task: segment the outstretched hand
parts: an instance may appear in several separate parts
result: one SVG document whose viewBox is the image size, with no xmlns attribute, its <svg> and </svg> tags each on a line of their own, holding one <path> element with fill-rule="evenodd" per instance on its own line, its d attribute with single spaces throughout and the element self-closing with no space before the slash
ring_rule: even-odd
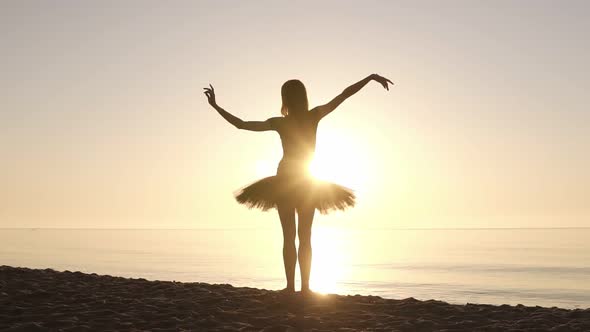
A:
<svg viewBox="0 0 590 332">
<path fill-rule="evenodd" d="M 377 74 L 373 74 L 372 77 L 372 79 L 381 84 L 385 89 L 389 91 L 389 87 L 388 84 L 394 85 L 394 83 L 390 80 Z"/>
<path fill-rule="evenodd" d="M 205 92 L 204 93 L 206 96 L 210 105 L 216 105 L 215 94 L 214 88 L 213 88 L 211 84 L 210 83 L 208 88 L 204 88 Z"/>
</svg>

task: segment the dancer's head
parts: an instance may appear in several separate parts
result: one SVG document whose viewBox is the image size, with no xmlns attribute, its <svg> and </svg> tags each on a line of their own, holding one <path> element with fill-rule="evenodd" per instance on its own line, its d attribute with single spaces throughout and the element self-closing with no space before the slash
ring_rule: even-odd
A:
<svg viewBox="0 0 590 332">
<path fill-rule="evenodd" d="M 304 112 L 308 111 L 308 101 L 307 96 L 306 89 L 304 85 L 301 81 L 297 80 L 289 80 L 282 85 L 281 91 L 282 101 L 282 105 L 281 112 L 283 116 L 300 114 Z"/>
</svg>

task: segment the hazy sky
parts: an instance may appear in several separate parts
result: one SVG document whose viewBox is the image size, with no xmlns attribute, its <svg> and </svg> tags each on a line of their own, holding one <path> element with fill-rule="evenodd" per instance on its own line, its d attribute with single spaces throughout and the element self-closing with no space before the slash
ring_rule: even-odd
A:
<svg viewBox="0 0 590 332">
<path fill-rule="evenodd" d="M 311 106 L 326 102 L 347 86 L 376 71 L 397 83 L 389 94 L 373 82 L 320 123 L 317 157 L 326 168 L 342 163 L 331 175 L 358 191 L 358 206 L 349 212 L 318 217 L 316 222 L 355 227 L 487 227 L 590 226 L 590 114 L 587 95 L 590 90 L 590 2 L 586 1 L 308 1 L 1 1 L 0 10 L 0 227 L 260 227 L 279 221 L 275 212 L 250 211 L 234 202 L 233 191 L 273 172 L 281 156 L 278 134 L 237 131 L 210 109 L 201 91 L 210 82 L 216 87 L 218 104 L 246 120 L 262 120 L 279 114 L 281 83 L 297 77 L 307 85 Z"/>
</svg>

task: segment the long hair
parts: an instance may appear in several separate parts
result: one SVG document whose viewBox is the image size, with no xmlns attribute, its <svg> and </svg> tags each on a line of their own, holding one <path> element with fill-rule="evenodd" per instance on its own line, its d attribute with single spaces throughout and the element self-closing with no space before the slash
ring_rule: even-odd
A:
<svg viewBox="0 0 590 332">
<path fill-rule="evenodd" d="M 301 81 L 293 79 L 286 82 L 282 85 L 281 91 L 282 101 L 281 114 L 284 116 L 300 114 L 304 112 L 308 111 L 308 101 L 307 96 L 306 89 L 304 85 Z"/>
</svg>

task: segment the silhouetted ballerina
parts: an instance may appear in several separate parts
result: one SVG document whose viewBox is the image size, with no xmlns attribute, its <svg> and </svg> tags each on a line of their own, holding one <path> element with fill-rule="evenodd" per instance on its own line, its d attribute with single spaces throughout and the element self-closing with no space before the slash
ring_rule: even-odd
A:
<svg viewBox="0 0 590 332">
<path fill-rule="evenodd" d="M 275 207 L 278 211 L 283 231 L 283 255 L 287 286 L 284 291 L 295 292 L 295 268 L 298 256 L 301 276 L 301 292 L 306 293 L 310 292 L 309 283 L 312 253 L 311 242 L 311 228 L 316 208 L 323 214 L 336 210 L 342 210 L 355 205 L 355 195 L 351 189 L 332 183 L 311 179 L 308 169 L 315 150 L 317 129 L 319 121 L 334 110 L 345 100 L 356 93 L 372 80 L 381 84 L 385 89 L 389 90 L 388 84 L 393 84 L 390 80 L 376 74 L 372 74 L 347 88 L 327 104 L 309 110 L 306 89 L 300 80 L 290 80 L 283 84 L 281 90 L 282 100 L 281 117 L 270 118 L 265 121 L 244 121 L 226 111 L 216 104 L 214 88 L 210 85 L 204 92 L 210 105 L 225 119 L 237 128 L 252 131 L 277 131 L 282 139 L 283 157 L 278 166 L 277 175 L 264 178 L 241 189 L 236 195 L 236 200 L 250 208 L 259 208 L 265 211 Z M 295 247 L 296 229 L 295 220 L 295 212 L 297 212 L 298 220 L 297 234 L 299 238 L 299 252 Z"/>
</svg>

